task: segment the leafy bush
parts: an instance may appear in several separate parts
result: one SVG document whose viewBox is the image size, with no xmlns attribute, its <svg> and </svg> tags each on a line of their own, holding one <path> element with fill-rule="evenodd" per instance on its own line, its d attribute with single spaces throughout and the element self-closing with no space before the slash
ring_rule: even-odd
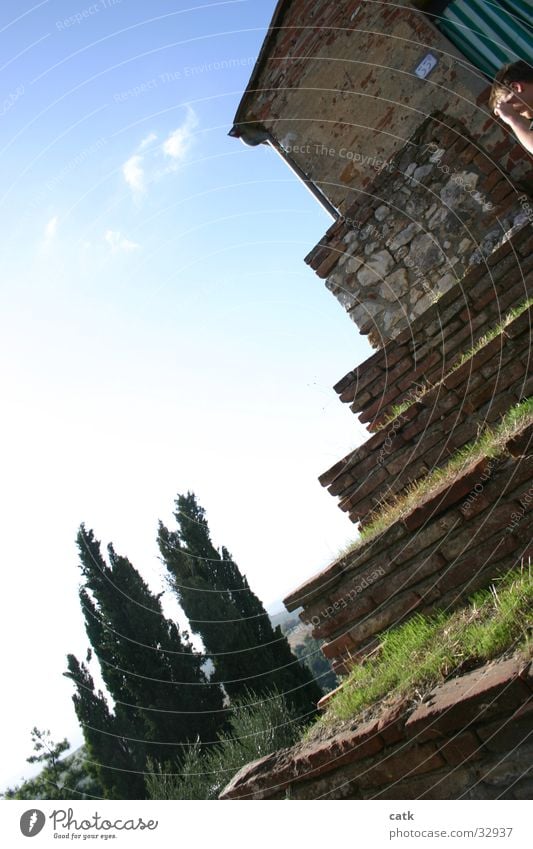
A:
<svg viewBox="0 0 533 849">
<path fill-rule="evenodd" d="M 249 693 L 247 697 L 234 702 L 231 706 L 232 715 L 229 721 L 229 731 L 220 734 L 216 743 L 211 746 L 197 742 L 190 746 L 179 764 L 179 773 L 170 762 L 162 765 L 150 760 L 149 765 L 152 771 L 146 778 L 147 798 L 168 800 L 173 799 L 216 799 L 222 790 L 243 766 L 276 750 L 292 745 L 300 737 L 301 727 L 292 710 L 288 708 L 284 698 L 275 690 L 260 702 L 255 694 Z"/>
</svg>

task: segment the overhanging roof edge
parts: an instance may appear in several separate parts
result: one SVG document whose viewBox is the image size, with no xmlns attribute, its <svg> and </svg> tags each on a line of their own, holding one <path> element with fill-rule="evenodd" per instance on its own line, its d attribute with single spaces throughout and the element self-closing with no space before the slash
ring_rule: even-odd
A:
<svg viewBox="0 0 533 849">
<path fill-rule="evenodd" d="M 232 128 L 229 132 L 230 136 L 238 138 L 245 134 L 245 129 L 241 130 L 239 126 L 243 117 L 247 103 L 252 93 L 257 87 L 257 81 L 265 63 L 271 47 L 271 43 L 279 30 L 284 17 L 292 4 L 294 0 L 278 0 L 274 13 L 248 83 L 240 102 L 235 115 Z"/>
</svg>

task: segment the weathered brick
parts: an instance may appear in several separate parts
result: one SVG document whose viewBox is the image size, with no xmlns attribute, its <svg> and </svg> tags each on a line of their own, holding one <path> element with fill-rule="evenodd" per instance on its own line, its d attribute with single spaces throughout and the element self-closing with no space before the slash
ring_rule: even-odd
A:
<svg viewBox="0 0 533 849">
<path fill-rule="evenodd" d="M 383 749 L 384 743 L 378 732 L 378 721 L 374 720 L 360 725 L 354 730 L 341 735 L 337 735 L 331 739 L 319 744 L 305 748 L 294 761 L 296 771 L 308 778 L 317 776 L 333 769 L 337 769 L 346 764 L 361 760 L 376 754 Z"/>
<path fill-rule="evenodd" d="M 467 761 L 478 760 L 482 754 L 480 741 L 472 731 L 467 731 L 453 736 L 441 747 L 438 750 L 448 764 L 453 767 L 457 767 Z"/>
<path fill-rule="evenodd" d="M 352 637 L 350 633 L 346 633 L 327 643 L 322 646 L 322 651 L 326 658 L 331 659 L 339 657 L 341 658 L 346 652 L 357 648 L 357 643 Z"/>
<path fill-rule="evenodd" d="M 356 648 L 360 645 L 369 637 L 379 633 L 389 626 L 398 624 L 409 614 L 413 613 L 420 604 L 420 597 L 412 591 L 404 593 L 389 604 L 376 609 L 373 614 L 369 615 L 360 623 L 350 630 L 349 635 L 353 645 L 347 648 Z"/>
<path fill-rule="evenodd" d="M 378 721 L 378 730 L 380 735 L 387 745 L 395 744 L 405 736 L 404 728 L 406 720 L 409 714 L 410 706 L 408 700 L 403 700 L 388 708 L 381 712 Z"/>
<path fill-rule="evenodd" d="M 344 252 L 341 247 L 334 248 L 331 246 L 329 254 L 326 259 L 323 260 L 318 267 L 314 269 L 318 276 L 323 279 L 329 276 L 343 255 Z"/>
<path fill-rule="evenodd" d="M 533 742 L 533 698 L 529 698 L 514 714 L 483 725 L 477 728 L 477 733 L 481 740 L 485 749 L 491 752 L 508 752 L 522 745 L 527 741 Z"/>
<path fill-rule="evenodd" d="M 510 439 L 506 444 L 506 448 L 513 457 L 521 457 L 533 453 L 533 423 L 526 428 L 526 429 L 516 436 Z"/>
<path fill-rule="evenodd" d="M 488 465 L 488 460 L 484 458 L 475 464 L 475 466 L 453 481 L 451 485 L 442 487 L 421 505 L 413 510 L 404 520 L 407 528 L 412 531 L 417 529 L 436 516 L 458 502 L 464 499 L 471 491 L 482 475 L 486 472 Z"/>
<path fill-rule="evenodd" d="M 444 598 L 451 598 L 453 607 L 462 599 L 481 587 L 486 585 L 502 571 L 506 571 L 515 564 L 509 561 L 508 555 L 511 555 L 519 549 L 519 541 L 502 528 L 501 532 L 494 538 L 475 547 L 476 538 L 474 537 L 472 546 L 466 544 L 464 550 L 454 559 L 450 563 L 448 567 L 436 580 L 436 587 L 443 603 Z M 484 539 L 478 532 L 477 541 Z"/>
<path fill-rule="evenodd" d="M 391 552 L 391 556 L 398 565 L 406 563 L 421 555 L 426 556 L 431 552 L 438 551 L 442 546 L 442 539 L 448 539 L 462 523 L 462 518 L 458 512 L 450 511 L 425 527 L 417 531 L 416 535 L 409 535 L 396 547 Z"/>
<path fill-rule="evenodd" d="M 446 762 L 433 743 L 425 743 L 421 745 L 413 745 L 409 749 L 405 749 L 396 755 L 380 758 L 378 762 L 361 774 L 360 781 L 365 786 L 380 786 L 399 782 L 409 777 L 432 772 L 444 766 Z"/>
<path fill-rule="evenodd" d="M 529 690 L 519 678 L 520 664 L 518 660 L 513 659 L 487 666 L 463 676 L 455 678 L 433 690 L 426 701 L 416 709 L 406 722 L 406 732 L 420 740 L 430 739 L 460 728 L 465 729 L 474 721 L 478 723 L 482 717 L 489 717 L 521 706 L 529 696 Z"/>
<path fill-rule="evenodd" d="M 321 485 L 324 487 L 330 486 L 334 481 L 345 474 L 347 475 L 347 480 L 351 480 L 351 475 L 345 471 L 349 462 L 348 458 L 344 458 L 322 474 L 318 479 Z"/>
<path fill-rule="evenodd" d="M 381 604 L 391 598 L 398 593 L 409 587 L 417 588 L 417 584 L 429 575 L 434 575 L 447 565 L 443 555 L 436 553 L 422 558 L 410 567 L 395 571 L 385 577 L 383 581 L 373 586 L 370 591 L 372 596 L 373 601 L 377 604 Z"/>
<path fill-rule="evenodd" d="M 328 605 L 320 607 L 320 613 L 312 614 L 306 614 L 311 618 L 319 615 L 321 619 L 321 623 L 313 627 L 313 637 L 319 639 L 328 638 L 341 628 L 348 626 L 371 612 L 374 606 L 372 601 L 368 596 L 362 595 L 358 595 L 352 600 L 347 591 L 346 594 L 332 599 Z M 326 612 L 333 607 L 333 614 L 320 616 L 323 612 Z M 344 600 L 345 604 L 341 605 L 338 598 Z M 337 608 L 334 607 L 337 602 Z"/>
</svg>

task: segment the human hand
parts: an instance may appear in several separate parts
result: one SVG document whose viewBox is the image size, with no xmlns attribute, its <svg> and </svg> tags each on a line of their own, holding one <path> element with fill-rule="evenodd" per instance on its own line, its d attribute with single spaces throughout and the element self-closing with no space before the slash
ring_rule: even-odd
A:
<svg viewBox="0 0 533 849">
<path fill-rule="evenodd" d="M 509 99 L 501 101 L 495 109 L 493 113 L 507 124 L 512 126 L 520 115 L 518 110 L 523 108 L 523 105 L 518 98 L 513 97 Z"/>
</svg>

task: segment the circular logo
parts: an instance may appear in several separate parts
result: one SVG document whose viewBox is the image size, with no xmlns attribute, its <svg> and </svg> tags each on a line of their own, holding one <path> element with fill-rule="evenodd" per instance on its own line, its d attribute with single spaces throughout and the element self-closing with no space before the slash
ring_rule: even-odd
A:
<svg viewBox="0 0 533 849">
<path fill-rule="evenodd" d="M 23 835 L 27 837 L 33 837 L 40 833 L 44 826 L 46 821 L 45 813 L 37 809 L 30 809 L 22 814 L 20 821 L 20 828 Z"/>
</svg>

